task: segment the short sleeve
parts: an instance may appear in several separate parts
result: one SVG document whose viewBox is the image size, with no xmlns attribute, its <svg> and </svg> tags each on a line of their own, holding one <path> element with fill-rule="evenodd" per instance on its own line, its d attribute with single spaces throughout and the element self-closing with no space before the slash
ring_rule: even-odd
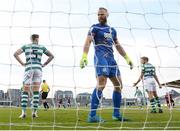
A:
<svg viewBox="0 0 180 131">
<path fill-rule="evenodd" d="M 43 53 L 46 54 L 47 54 L 47 50 L 48 51 L 46 47 L 43 46 L 42 49 L 43 47 Z"/>
<path fill-rule="evenodd" d="M 117 39 L 117 33 L 115 29 L 113 28 L 112 28 L 113 40 L 116 41 Z"/>
<path fill-rule="evenodd" d="M 23 51 L 24 53 L 25 51 L 26 45 L 23 45 L 21 48 Z"/>
<path fill-rule="evenodd" d="M 91 26 L 88 32 L 88 36 L 91 36 L 92 34 L 94 37 L 97 31 L 97 27 L 96 29 L 94 25 L 92 26 Z"/>
<path fill-rule="evenodd" d="M 145 72 L 145 68 L 144 65 L 141 65 L 141 70 L 143 74 Z"/>
<path fill-rule="evenodd" d="M 153 69 L 155 73 L 156 71 L 156 69 L 153 65 Z"/>
</svg>

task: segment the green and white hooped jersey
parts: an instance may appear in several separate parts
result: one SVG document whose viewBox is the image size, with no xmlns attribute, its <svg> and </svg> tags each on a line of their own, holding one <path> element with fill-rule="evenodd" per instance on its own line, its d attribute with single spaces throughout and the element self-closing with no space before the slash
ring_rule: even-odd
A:
<svg viewBox="0 0 180 131">
<path fill-rule="evenodd" d="M 134 96 L 141 97 L 143 96 L 142 92 L 140 91 L 142 90 L 137 89 Z"/>
<path fill-rule="evenodd" d="M 21 48 L 25 54 L 26 60 L 25 72 L 26 71 L 34 69 L 37 69 L 42 70 L 41 58 L 42 58 L 43 53 L 45 54 L 47 53 L 47 49 L 43 46 L 41 45 L 35 44 L 31 43 L 33 44 L 28 44 L 21 47 Z"/>
<path fill-rule="evenodd" d="M 155 73 L 155 68 L 152 64 L 148 63 L 144 64 L 142 66 L 142 73 L 144 74 L 144 78 L 154 77 Z"/>
</svg>

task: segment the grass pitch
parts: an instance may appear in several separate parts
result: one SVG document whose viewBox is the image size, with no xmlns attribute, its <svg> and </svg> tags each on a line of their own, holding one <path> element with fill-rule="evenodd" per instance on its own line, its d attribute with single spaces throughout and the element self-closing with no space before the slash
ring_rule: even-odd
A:
<svg viewBox="0 0 180 131">
<path fill-rule="evenodd" d="M 22 109 L 13 107 L 11 108 L 2 108 L 4 107 L 0 108 L 0 130 L 56 130 L 118 130 L 123 129 L 128 130 L 140 130 L 144 129 L 151 130 L 155 129 L 156 130 L 165 130 L 163 129 L 172 130 L 180 130 L 180 107 L 177 107 L 170 111 L 170 110 L 166 108 L 168 107 L 164 108 L 164 113 L 160 114 L 159 113 L 153 114 L 149 113 L 145 108 L 141 110 L 136 107 L 129 107 L 124 110 L 122 108 L 121 111 L 125 117 L 130 119 L 132 121 L 126 122 L 113 121 L 111 118 L 112 113 L 112 109 L 109 109 L 105 108 L 101 110 L 98 110 L 98 114 L 101 114 L 102 118 L 106 120 L 106 122 L 102 123 L 86 123 L 89 110 L 89 108 L 81 108 L 78 110 L 74 109 L 76 108 L 56 109 L 48 109 L 50 110 L 46 111 L 43 109 L 39 109 L 38 113 L 39 117 L 34 119 L 32 119 L 31 115 L 31 111 L 29 108 L 27 111 L 27 117 L 24 119 L 20 119 L 17 117 L 21 114 L 21 110 Z"/>
</svg>

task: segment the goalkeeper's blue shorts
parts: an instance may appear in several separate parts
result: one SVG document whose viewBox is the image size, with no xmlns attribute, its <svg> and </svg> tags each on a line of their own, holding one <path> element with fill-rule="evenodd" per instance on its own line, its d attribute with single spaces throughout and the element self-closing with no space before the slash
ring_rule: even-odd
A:
<svg viewBox="0 0 180 131">
<path fill-rule="evenodd" d="M 113 56 L 107 56 L 99 55 L 95 55 L 94 59 L 94 63 L 95 67 L 96 76 L 104 76 L 111 77 L 120 76 L 120 72 L 116 62 Z"/>
</svg>

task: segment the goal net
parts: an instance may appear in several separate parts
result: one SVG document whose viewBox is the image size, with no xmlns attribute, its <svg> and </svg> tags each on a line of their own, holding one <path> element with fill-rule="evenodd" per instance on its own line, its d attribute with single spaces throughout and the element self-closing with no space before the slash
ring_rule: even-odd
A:
<svg viewBox="0 0 180 131">
<path fill-rule="evenodd" d="M 141 82 L 139 84 L 139 89 L 143 92 L 145 104 L 142 109 L 138 107 L 134 96 L 135 90 L 132 86 L 134 82 L 138 79 L 141 71 L 140 57 L 145 56 L 149 57 L 149 62 L 155 66 L 157 75 L 161 83 L 165 83 L 176 80 L 180 78 L 180 13 L 180 0 L 84 0 L 6 0 L 1 0 L 0 3 L 0 68 L 0 108 L 0 124 L 2 129 L 98 129 L 180 129 L 179 122 L 179 118 L 174 116 L 180 109 L 177 104 L 176 108 L 170 109 L 165 105 L 164 95 L 170 92 L 171 88 L 165 86 L 161 89 L 157 88 L 157 92 L 162 101 L 162 106 L 165 111 L 163 114 L 153 115 L 149 113 L 149 104 L 147 94 Z M 114 122 L 111 120 L 112 110 L 112 96 L 113 88 L 112 84 L 109 80 L 103 92 L 103 99 L 98 110 L 98 114 L 108 120 L 104 123 L 90 124 L 86 122 L 88 114 L 90 110 L 90 97 L 92 92 L 95 87 L 96 83 L 95 73 L 93 61 L 94 57 L 94 49 L 92 45 L 88 57 L 88 65 L 85 69 L 80 69 L 79 64 L 81 57 L 85 40 L 90 26 L 98 22 L 97 15 L 97 11 L 99 7 L 105 7 L 109 10 L 108 24 L 116 29 L 118 38 L 121 44 L 132 60 L 134 65 L 134 69 L 130 70 L 123 57 L 122 58 L 114 48 L 114 54 L 120 70 L 123 83 L 121 113 L 131 119 L 131 122 Z M 30 43 L 30 35 L 35 33 L 40 35 L 40 43 L 46 47 L 54 54 L 55 58 L 50 64 L 43 69 L 43 79 L 45 79 L 50 87 L 50 92 L 48 96 L 48 101 L 50 108 L 47 112 L 43 110 L 42 102 L 40 99 L 39 115 L 39 119 L 32 119 L 30 116 L 23 120 L 17 119 L 21 112 L 20 101 L 21 90 L 24 72 L 24 68 L 18 64 L 13 55 L 15 51 L 23 45 Z M 71 107 L 69 107 L 67 102 L 70 97 Z M 30 102 L 27 110 L 30 115 Z M 172 89 L 177 93 L 179 93 L 179 89 Z M 42 61 L 46 61 L 47 57 L 43 57 Z M 24 55 L 19 56 L 25 61 Z"/>
</svg>

